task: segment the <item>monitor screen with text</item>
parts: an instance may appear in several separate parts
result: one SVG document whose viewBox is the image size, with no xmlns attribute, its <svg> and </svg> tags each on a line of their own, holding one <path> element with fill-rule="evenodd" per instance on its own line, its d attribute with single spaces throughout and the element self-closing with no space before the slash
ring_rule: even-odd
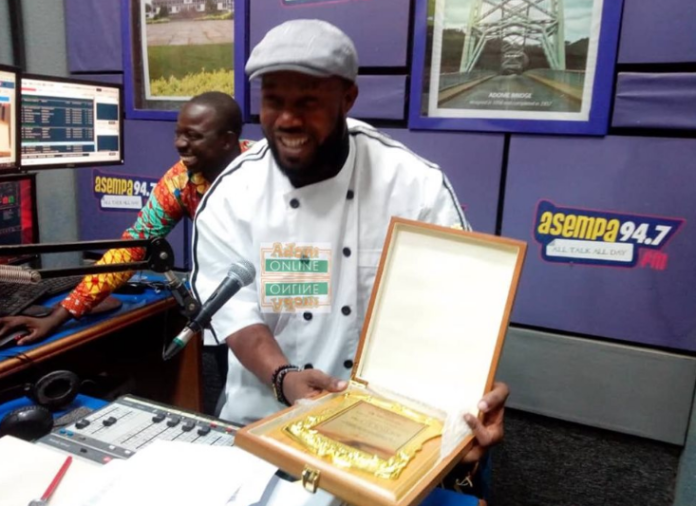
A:
<svg viewBox="0 0 696 506">
<path fill-rule="evenodd" d="M 20 84 L 19 71 L 14 68 L 0 65 L 0 172 L 16 171 L 19 167 L 19 121 L 18 92 Z"/>
<path fill-rule="evenodd" d="M 21 164 L 23 168 L 65 168 L 123 163 L 122 89 L 120 85 L 108 83 L 97 83 L 42 76 L 24 76 L 21 89 Z"/>
</svg>

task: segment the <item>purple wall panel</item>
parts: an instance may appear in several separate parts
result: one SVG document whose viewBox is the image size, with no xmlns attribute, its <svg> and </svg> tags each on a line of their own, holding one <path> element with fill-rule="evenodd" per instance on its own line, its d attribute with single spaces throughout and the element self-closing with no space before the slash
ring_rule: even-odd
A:
<svg viewBox="0 0 696 506">
<path fill-rule="evenodd" d="M 140 121 L 125 121 L 125 162 L 123 166 L 107 166 L 96 169 L 103 173 L 118 175 L 139 175 L 154 178 L 160 178 L 179 159 L 173 145 L 174 133 L 174 122 Z M 137 211 L 100 211 L 99 202 L 93 191 L 93 169 L 85 169 L 77 172 L 77 186 L 80 240 L 90 240 L 116 238 L 120 237 L 124 230 L 133 224 L 137 216 Z M 176 267 L 184 266 L 189 256 L 185 239 L 186 229 L 181 222 L 167 238 L 174 250 Z"/>
<path fill-rule="evenodd" d="M 696 129 L 696 73 L 619 73 L 618 77 L 612 125 L 616 127 L 682 129 Z"/>
<path fill-rule="evenodd" d="M 696 220 L 696 202 L 693 197 L 696 186 L 696 140 L 629 137 L 577 138 L 512 136 L 502 234 L 528 241 L 529 248 L 512 320 L 516 323 L 678 349 L 696 351 L 696 235 L 692 227 Z M 660 252 L 666 256 L 663 270 L 638 265 L 634 267 L 614 267 L 545 262 L 541 257 L 541 245 L 535 241 L 534 228 L 537 206 L 540 200 L 549 200 L 557 206 L 684 219 L 681 228 Z"/>
<path fill-rule="evenodd" d="M 631 63 L 696 62 L 696 2 L 692 0 L 625 0 L 624 5 L 618 61 L 622 63 Z"/>
<path fill-rule="evenodd" d="M 355 43 L 358 52 L 360 67 L 391 67 L 406 66 L 407 62 L 406 54 L 408 46 L 410 0 L 317 0 L 306 2 L 295 0 L 251 0 L 250 5 L 250 47 L 253 48 L 271 28 L 287 20 L 307 18 L 320 19 L 333 23 L 347 33 Z"/>
<path fill-rule="evenodd" d="M 65 11 L 69 72 L 102 72 L 123 70 L 122 58 L 120 0 L 65 0 Z"/>
<path fill-rule="evenodd" d="M 406 76 L 358 76 L 359 96 L 351 112 L 351 117 L 369 119 L 388 119 L 399 120 L 405 118 Z M 250 110 L 252 115 L 258 115 L 260 110 L 260 79 L 255 79 L 251 82 L 250 91 Z"/>
<path fill-rule="evenodd" d="M 108 83 L 123 84 L 123 74 L 86 74 L 82 73 L 80 74 L 75 74 L 72 76 L 76 79 L 81 79 L 91 81 L 105 82 Z"/>
<path fill-rule="evenodd" d="M 242 139 L 252 140 L 256 141 L 261 140 L 264 138 L 262 130 L 259 124 L 247 123 L 249 124 L 244 125 L 242 133 Z"/>
<path fill-rule="evenodd" d="M 406 76 L 358 76 L 359 95 L 350 115 L 357 118 L 376 119 L 390 119 L 397 120 L 404 119 L 405 115 L 406 91 Z"/>
<path fill-rule="evenodd" d="M 494 233 L 495 229 L 502 164 L 504 138 L 503 134 L 491 134 L 415 131 L 404 129 L 382 129 L 386 133 L 404 144 L 417 154 L 439 165 L 448 177 L 473 228 L 479 232 Z"/>
</svg>

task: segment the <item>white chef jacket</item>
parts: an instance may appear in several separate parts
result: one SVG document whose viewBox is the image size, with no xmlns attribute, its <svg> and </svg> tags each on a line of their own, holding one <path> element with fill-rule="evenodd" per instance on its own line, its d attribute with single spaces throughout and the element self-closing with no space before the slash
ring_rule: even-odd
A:
<svg viewBox="0 0 696 506">
<path fill-rule="evenodd" d="M 277 166 L 266 141 L 259 142 L 227 167 L 205 195 L 197 211 L 194 228 L 192 286 L 199 299 L 205 301 L 220 283 L 231 265 L 241 258 L 253 263 L 257 272 L 255 281 L 238 292 L 212 319 L 212 330 L 219 341 L 252 324 L 267 324 L 290 364 L 315 368 L 341 379 L 349 378 L 389 222 L 395 216 L 449 226 L 469 227 L 450 184 L 438 167 L 417 156 L 401 144 L 364 123 L 348 119 L 350 153 L 340 172 L 331 179 L 296 189 Z M 272 390 L 243 367 L 230 350 L 225 404 L 220 417 L 241 424 L 246 424 L 278 411 L 283 406 L 275 400 Z M 283 249 L 286 253 L 282 262 L 273 256 Z M 285 272 L 271 272 L 277 266 L 285 266 Z"/>
</svg>

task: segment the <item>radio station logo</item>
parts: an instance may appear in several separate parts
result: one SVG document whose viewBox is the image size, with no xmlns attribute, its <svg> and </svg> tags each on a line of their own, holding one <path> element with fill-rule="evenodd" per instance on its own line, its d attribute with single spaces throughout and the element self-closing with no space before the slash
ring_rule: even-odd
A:
<svg viewBox="0 0 696 506">
<path fill-rule="evenodd" d="M 667 266 L 668 255 L 662 251 L 665 246 L 685 223 L 684 219 L 621 213 L 556 206 L 552 202 L 543 200 L 538 203 L 534 229 L 535 240 L 541 245 L 542 258 L 550 262 L 628 267 L 640 267 L 664 270 Z"/>
<path fill-rule="evenodd" d="M 159 179 L 145 176 L 134 176 L 108 173 L 97 170 L 93 170 L 93 192 L 99 203 L 100 210 L 105 211 L 119 211 L 128 210 L 139 211 L 144 205 L 157 183 Z"/>
</svg>

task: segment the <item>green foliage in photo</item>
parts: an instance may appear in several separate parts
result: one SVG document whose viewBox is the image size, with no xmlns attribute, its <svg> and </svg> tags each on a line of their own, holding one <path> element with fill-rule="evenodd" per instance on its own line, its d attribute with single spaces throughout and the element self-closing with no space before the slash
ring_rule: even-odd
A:
<svg viewBox="0 0 696 506">
<path fill-rule="evenodd" d="M 174 77 L 154 79 L 150 81 L 151 93 L 155 96 L 181 96 L 190 97 L 208 91 L 220 91 L 234 96 L 234 71 L 221 69 L 209 72 L 205 71 L 188 74 L 180 78 Z"/>
<path fill-rule="evenodd" d="M 148 46 L 148 57 L 150 82 L 162 79 L 167 80 L 171 78 L 182 79 L 190 74 L 198 74 L 205 69 L 212 71 L 222 70 L 231 72 L 234 67 L 234 44 L 229 42 L 224 44 L 214 44 L 183 46 Z"/>
</svg>

